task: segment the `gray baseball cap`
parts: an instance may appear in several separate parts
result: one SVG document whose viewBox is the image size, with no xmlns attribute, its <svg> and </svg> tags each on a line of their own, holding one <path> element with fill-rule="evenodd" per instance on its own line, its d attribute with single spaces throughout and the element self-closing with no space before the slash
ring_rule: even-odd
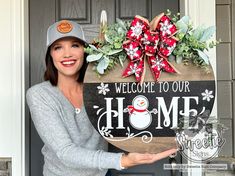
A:
<svg viewBox="0 0 235 176">
<path fill-rule="evenodd" d="M 85 44 L 87 43 L 85 39 L 84 33 L 82 28 L 78 23 L 71 21 L 67 20 L 63 20 L 55 23 L 50 26 L 47 31 L 47 47 L 49 47 L 52 43 L 61 38 L 68 37 L 75 37 L 79 39 L 85 43 Z"/>
</svg>

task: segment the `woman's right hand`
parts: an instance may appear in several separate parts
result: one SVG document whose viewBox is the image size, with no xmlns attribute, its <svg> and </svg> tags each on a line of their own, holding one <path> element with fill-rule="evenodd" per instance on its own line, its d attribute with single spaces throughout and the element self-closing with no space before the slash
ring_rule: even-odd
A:
<svg viewBox="0 0 235 176">
<path fill-rule="evenodd" d="M 170 149 L 163 152 L 155 154 L 145 153 L 146 154 L 136 153 L 128 153 L 127 155 L 123 155 L 121 159 L 121 166 L 125 168 L 127 168 L 138 165 L 145 164 L 150 164 L 162 159 L 171 155 L 177 152 L 177 149 Z"/>
</svg>

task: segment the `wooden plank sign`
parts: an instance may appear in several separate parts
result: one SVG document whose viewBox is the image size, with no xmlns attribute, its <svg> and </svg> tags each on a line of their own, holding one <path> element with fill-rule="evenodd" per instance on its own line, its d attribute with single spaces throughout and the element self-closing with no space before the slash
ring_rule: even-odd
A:
<svg viewBox="0 0 235 176">
<path fill-rule="evenodd" d="M 213 107 L 215 95 L 215 79 L 211 65 L 209 68 L 211 72 L 207 73 L 201 68 L 190 65 L 171 63 L 175 68 L 181 72 L 180 74 L 176 73 L 161 72 L 161 76 L 157 82 L 153 78 L 152 74 L 147 63 L 144 83 L 141 84 L 136 81 L 134 76 L 123 78 L 122 73 L 130 61 L 125 61 L 123 68 L 118 65 L 113 70 L 99 78 L 96 73 L 92 70 L 93 63 L 89 64 L 85 77 L 84 84 L 84 102 L 86 110 L 90 120 L 94 127 L 107 141 L 124 150 L 130 152 L 146 152 L 157 153 L 176 146 L 175 133 L 174 129 L 178 127 L 179 121 L 182 117 L 187 116 L 192 112 L 197 115 L 207 110 L 211 111 Z"/>
</svg>

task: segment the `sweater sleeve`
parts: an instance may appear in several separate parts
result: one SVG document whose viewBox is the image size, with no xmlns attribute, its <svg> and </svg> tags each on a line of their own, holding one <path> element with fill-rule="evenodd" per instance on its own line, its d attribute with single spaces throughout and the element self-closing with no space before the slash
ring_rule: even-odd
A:
<svg viewBox="0 0 235 176">
<path fill-rule="evenodd" d="M 120 162 L 122 153 L 115 153 L 107 152 L 100 150 L 95 151 L 93 150 L 89 150 L 80 146 L 76 145 L 71 139 L 57 111 L 51 105 L 50 99 L 40 94 L 40 90 L 36 90 L 35 88 L 30 88 L 27 92 L 26 96 L 28 105 L 30 109 L 32 119 L 39 135 L 46 146 L 53 150 L 54 152 L 64 165 L 73 168 L 82 168 L 86 169 L 93 168 L 97 168 L 101 170 L 104 169 L 114 169 L 121 170 Z"/>
</svg>

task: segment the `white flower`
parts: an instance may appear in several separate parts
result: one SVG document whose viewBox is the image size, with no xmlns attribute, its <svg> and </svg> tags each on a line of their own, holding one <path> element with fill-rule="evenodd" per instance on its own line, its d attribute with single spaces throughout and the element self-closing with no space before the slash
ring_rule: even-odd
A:
<svg viewBox="0 0 235 176">
<path fill-rule="evenodd" d="M 99 85 L 101 86 L 97 86 L 98 92 L 100 94 L 107 95 L 105 94 L 111 90 L 108 88 L 108 84 L 104 84 L 103 82 Z"/>
<path fill-rule="evenodd" d="M 206 89 L 205 92 L 201 93 L 202 97 L 203 95 L 203 100 L 207 100 L 209 103 L 211 98 L 212 99 L 215 97 L 212 95 L 213 91 L 208 91 L 210 90 Z"/>
<path fill-rule="evenodd" d="M 131 27 L 131 29 L 133 33 L 132 32 L 131 36 L 136 36 L 138 39 L 139 37 L 142 33 L 142 31 L 143 25 L 142 25 L 138 22 L 137 21 L 136 25 Z"/>
</svg>

